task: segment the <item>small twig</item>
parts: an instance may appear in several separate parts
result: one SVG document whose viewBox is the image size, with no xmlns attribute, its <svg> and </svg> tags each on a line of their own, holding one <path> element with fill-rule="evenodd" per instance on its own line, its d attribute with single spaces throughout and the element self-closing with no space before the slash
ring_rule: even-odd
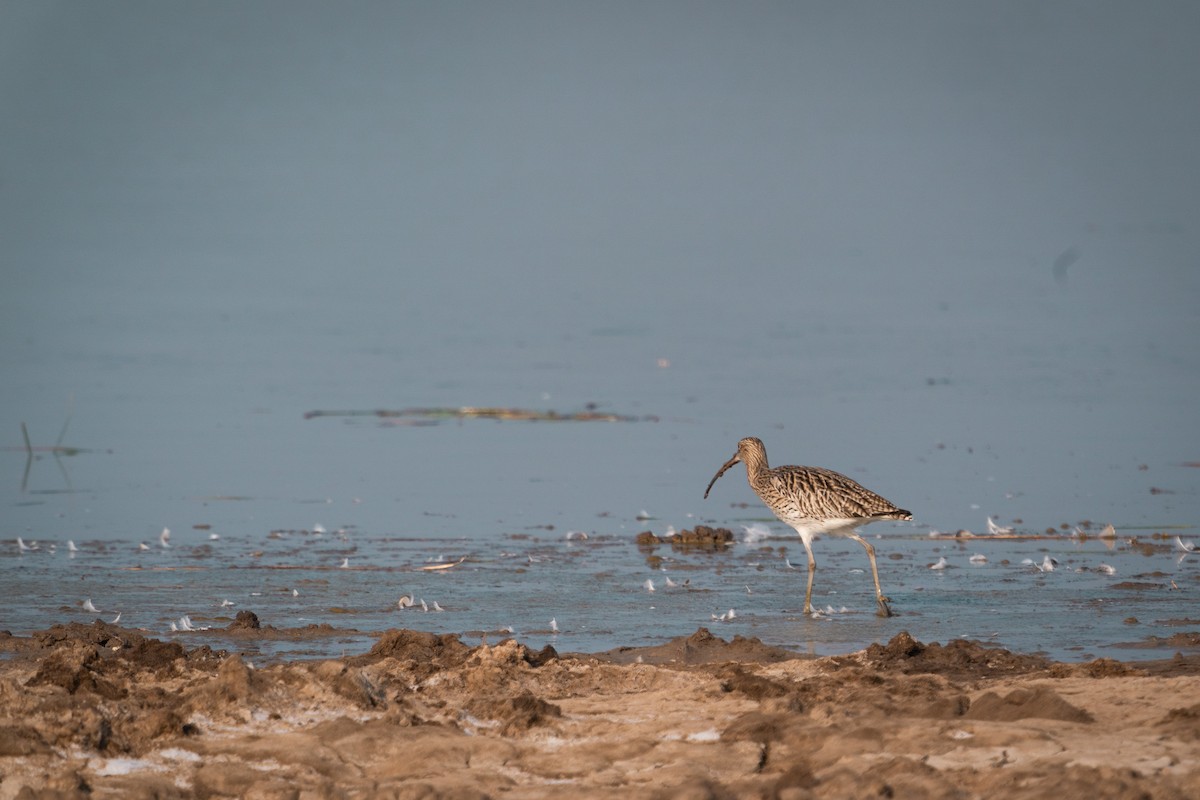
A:
<svg viewBox="0 0 1200 800">
<path fill-rule="evenodd" d="M 21 492 L 24 493 L 27 489 L 28 481 L 34 459 L 34 455 L 25 424 L 23 421 L 21 424 L 22 431 L 25 441 L 27 458 L 25 463 L 21 485 Z"/>
<path fill-rule="evenodd" d="M 27 456 L 21 484 L 21 492 L 26 491 L 32 465 L 35 459 L 35 453 L 47 452 L 52 455 L 60 470 L 69 491 L 73 491 L 68 471 L 59 456 L 75 456 L 83 453 L 104 452 L 112 453 L 112 450 L 100 451 L 66 446 L 62 444 L 72 418 L 73 412 L 69 407 L 67 416 L 56 443 L 51 446 L 33 446 L 31 440 L 26 423 L 20 423 L 23 440 L 23 447 L 0 447 L 0 450 L 19 450 L 23 449 Z"/>
<path fill-rule="evenodd" d="M 73 395 L 69 400 L 67 415 L 59 436 L 55 444 L 56 450 L 61 446 L 71 420 L 73 415 Z"/>
</svg>

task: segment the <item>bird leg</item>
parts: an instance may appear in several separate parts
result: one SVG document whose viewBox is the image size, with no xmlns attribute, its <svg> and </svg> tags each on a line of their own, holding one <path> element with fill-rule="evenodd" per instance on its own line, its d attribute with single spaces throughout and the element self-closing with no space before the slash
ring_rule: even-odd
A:
<svg viewBox="0 0 1200 800">
<path fill-rule="evenodd" d="M 802 613 L 806 615 L 811 615 L 812 611 L 811 600 L 813 581 L 816 566 L 814 556 L 809 539 L 802 535 L 801 540 L 807 553 L 808 565 L 807 585 L 804 604 Z"/>
<path fill-rule="evenodd" d="M 888 599 L 882 593 L 879 580 L 874 549 L 872 545 L 860 536 L 852 532 L 846 535 L 860 544 L 866 551 L 869 559 L 877 597 L 877 615 L 881 617 L 891 617 L 893 614 L 888 605 Z"/>
</svg>

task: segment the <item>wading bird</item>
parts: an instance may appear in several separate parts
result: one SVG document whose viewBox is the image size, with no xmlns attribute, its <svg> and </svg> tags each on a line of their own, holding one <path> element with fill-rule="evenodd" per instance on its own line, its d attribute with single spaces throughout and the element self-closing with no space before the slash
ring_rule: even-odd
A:
<svg viewBox="0 0 1200 800">
<path fill-rule="evenodd" d="M 880 520 L 912 520 L 911 514 L 838 472 L 820 467 L 794 466 L 769 467 L 765 448 L 760 439 L 748 437 L 740 440 L 736 454 L 716 473 L 703 495 L 706 499 L 713 485 L 728 469 L 740 462 L 745 463 L 749 485 L 779 519 L 797 531 L 805 548 L 808 559 L 808 577 L 803 612 L 810 615 L 813 578 L 816 566 L 811 544 L 813 537 L 818 534 L 842 536 L 856 541 L 866 550 L 870 563 L 876 593 L 879 616 L 892 616 L 888 601 L 881 591 L 873 546 L 856 533 L 856 528 Z"/>
</svg>

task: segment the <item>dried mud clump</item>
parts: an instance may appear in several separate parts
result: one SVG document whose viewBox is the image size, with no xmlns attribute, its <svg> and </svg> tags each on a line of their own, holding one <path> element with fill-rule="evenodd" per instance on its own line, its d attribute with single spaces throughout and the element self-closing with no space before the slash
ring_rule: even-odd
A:
<svg viewBox="0 0 1200 800">
<path fill-rule="evenodd" d="M 504 698 L 494 702 L 483 701 L 471 704 L 471 709 L 477 716 L 500 721 L 500 732 L 505 735 L 511 735 L 562 717 L 561 707 L 536 696 L 530 691 L 526 690 L 514 696 Z"/>
<path fill-rule="evenodd" d="M 29 679 L 11 678 L 0 682 L 0 705 L 7 713 L 0 716 L 0 730 L 11 730 L 6 720 L 21 720 L 28 744 L 18 747 L 28 755 L 51 747 L 58 751 L 75 748 L 111 755 L 138 752 L 158 738 L 191 736 L 196 730 L 185 718 L 179 694 L 164 687 L 161 681 L 172 682 L 191 668 L 182 646 L 145 638 L 139 633 L 98 622 L 92 625 L 70 624 L 35 633 L 31 638 L 44 651 Z M 0 742 L 2 749 L 13 750 L 16 744 Z"/>
<path fill-rule="evenodd" d="M 554 650 L 535 652 L 511 638 L 492 646 L 483 645 L 471 650 L 460 669 L 444 671 L 438 675 L 437 689 L 445 698 L 460 698 L 449 706 L 460 706 L 469 727 L 484 722 L 484 727 L 494 727 L 503 735 L 512 735 L 547 723 L 562 716 L 561 707 L 538 696 L 553 685 L 554 678 L 541 678 L 543 665 L 558 658 Z M 422 695 L 433 687 L 422 687 Z"/>
<path fill-rule="evenodd" d="M 1109 658 L 1100 658 L 1082 664 L 1056 663 L 1049 668 L 1050 677 L 1061 678 L 1079 676 L 1098 678 L 1141 676 L 1147 675 L 1146 671 Z"/>
<path fill-rule="evenodd" d="M 596 659 L 616 663 L 678 664 L 683 665 L 714 664 L 729 662 L 752 663 L 772 663 L 800 658 L 800 654 L 783 648 L 767 645 L 756 637 L 745 637 L 736 635 L 729 641 L 717 637 L 706 628 L 700 626 L 695 633 L 685 637 L 677 637 L 663 644 L 644 647 L 622 647 L 592 655 Z"/>
<path fill-rule="evenodd" d="M 648 530 L 638 533 L 635 539 L 636 543 L 640 546 L 656 546 L 663 543 L 663 539 L 657 536 L 651 531 Z"/>
<path fill-rule="evenodd" d="M 460 666 L 472 650 L 454 634 L 441 634 L 405 629 L 391 629 L 386 631 L 366 655 L 354 660 L 369 662 L 388 658 L 407 663 L 419 677 L 427 677 L 440 670 Z"/>
<path fill-rule="evenodd" d="M 124 697 L 127 691 L 121 686 L 127 674 L 147 669 L 161 675 L 174 667 L 175 663 L 188 655 L 183 647 L 177 643 L 148 638 L 139 633 L 96 620 L 91 626 L 78 623 L 59 625 L 32 634 L 33 647 L 51 651 L 42 661 L 37 672 L 30 681 L 30 685 L 53 685 L 62 687 L 72 694 L 78 691 L 87 691 L 109 699 Z"/>
<path fill-rule="evenodd" d="M 1171 709 L 1157 724 L 1161 727 L 1165 728 L 1174 736 L 1179 737 L 1186 741 L 1195 741 L 1200 740 L 1200 704 L 1195 704 L 1190 706 Z"/>
<path fill-rule="evenodd" d="M 125 697 L 127 693 L 121 686 L 102 677 L 99 652 L 94 648 L 81 642 L 73 642 L 55 648 L 41 663 L 37 672 L 26 684 L 31 687 L 45 685 L 61 687 L 71 694 L 82 691 L 91 693 L 103 698 L 116 700 Z"/>
<path fill-rule="evenodd" d="M 36 755 L 49 755 L 53 753 L 52 748 L 44 742 L 36 728 L 28 725 L 13 725 L 0 727 L 0 758 Z"/>
<path fill-rule="evenodd" d="M 261 628 L 261 624 L 259 618 L 254 612 L 247 610 L 241 610 L 237 614 L 234 620 L 227 626 L 227 630 L 257 630 Z"/>
<path fill-rule="evenodd" d="M 724 550 L 735 541 L 734 533 L 726 528 L 714 528 L 698 524 L 694 529 L 684 529 L 672 536 L 660 537 L 649 531 L 639 533 L 635 540 L 639 547 L 653 547 L 666 543 L 676 550 Z"/>
<path fill-rule="evenodd" d="M 77 648 L 83 646 L 95 651 L 105 662 L 115 659 L 130 663 L 138 667 L 155 669 L 171 665 L 175 660 L 186 657 L 187 652 L 180 644 L 147 637 L 137 631 L 127 629 L 97 620 L 90 625 L 75 623 L 53 626 L 48 630 L 36 632 L 30 637 L 39 649 Z"/>
<path fill-rule="evenodd" d="M 1001 722 L 1010 722 L 1032 718 L 1056 720 L 1079 723 L 1094 723 L 1092 714 L 1071 704 L 1051 689 L 1042 686 L 1028 689 L 1016 689 L 1002 697 L 994 692 L 987 692 L 971 703 L 964 716 L 968 719 Z"/>
<path fill-rule="evenodd" d="M 525 657 L 526 662 L 532 666 L 539 667 L 544 665 L 559 658 L 559 654 L 555 648 L 548 644 L 539 651 L 535 652 L 526 648 Z"/>
<path fill-rule="evenodd" d="M 1178 632 L 1166 637 L 1162 637 L 1155 635 L 1148 636 L 1143 641 L 1119 645 L 1130 648 L 1145 648 L 1162 649 L 1169 648 L 1192 649 L 1200 648 L 1200 632 Z"/>
<path fill-rule="evenodd" d="M 388 700 L 385 686 L 361 669 L 353 668 L 340 660 L 330 660 L 310 666 L 312 676 L 329 688 L 333 692 L 363 710 L 388 708 Z"/>
<path fill-rule="evenodd" d="M 694 529 L 683 529 L 674 537 L 672 541 L 681 545 L 701 546 L 724 547 L 734 542 L 734 536 L 731 530 L 724 528 L 713 528 L 701 525 L 697 525 Z"/>
<path fill-rule="evenodd" d="M 262 641 L 311 641 L 351 633 L 356 633 L 355 629 L 338 629 L 328 623 L 315 623 L 293 628 L 278 628 L 269 624 L 263 624 L 257 614 L 249 610 L 242 610 L 236 613 L 235 619 L 221 631 L 223 637 L 249 642 Z"/>
<path fill-rule="evenodd" d="M 786 684 L 749 672 L 739 664 L 732 664 L 717 673 L 722 691 L 741 694 L 753 700 L 760 701 L 764 699 L 784 697 L 792 693 L 792 688 Z M 803 708 L 799 702 L 794 702 L 792 710 L 799 711 Z"/>
<path fill-rule="evenodd" d="M 209 684 L 208 689 L 214 696 L 226 701 L 244 701 L 262 691 L 262 681 L 238 655 L 233 655 L 225 660 L 217 670 L 216 679 Z"/>
<path fill-rule="evenodd" d="M 896 635 L 886 645 L 872 644 L 861 656 L 862 662 L 880 669 L 889 669 L 904 673 L 931 673 L 947 675 L 967 675 L 974 677 L 1008 674 L 1021 674 L 1048 669 L 1050 662 L 1044 657 L 1014 654 L 1002 648 L 987 647 L 975 641 L 955 640 L 944 646 L 936 642 L 926 645 L 916 640 L 906 631 Z"/>
</svg>

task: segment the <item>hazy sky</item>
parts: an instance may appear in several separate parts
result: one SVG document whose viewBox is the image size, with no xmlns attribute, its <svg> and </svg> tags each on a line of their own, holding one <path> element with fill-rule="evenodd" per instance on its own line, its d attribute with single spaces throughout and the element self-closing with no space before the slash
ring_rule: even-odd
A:
<svg viewBox="0 0 1200 800">
<path fill-rule="evenodd" d="M 804 257 L 937 261 L 973 256 L 1047 259 L 1090 235 L 1145 234 L 1158 240 L 1154 253 L 1176 268 L 1192 262 L 1196 218 L 1200 207 L 1200 159 L 1194 146 L 1200 121 L 1200 6 L 1193 2 L 539 3 L 315 3 L 10 2 L 0 7 L 0 213 L 8 277 L 43 256 L 113 247 L 114 254 L 158 261 L 162 250 L 228 256 L 232 273 L 268 252 L 300 253 L 296 269 L 371 271 L 406 263 L 425 270 L 509 260 L 539 276 L 577 267 L 627 277 L 665 261 L 692 260 L 700 276 L 717 279 L 732 259 L 770 274 Z"/>
</svg>

